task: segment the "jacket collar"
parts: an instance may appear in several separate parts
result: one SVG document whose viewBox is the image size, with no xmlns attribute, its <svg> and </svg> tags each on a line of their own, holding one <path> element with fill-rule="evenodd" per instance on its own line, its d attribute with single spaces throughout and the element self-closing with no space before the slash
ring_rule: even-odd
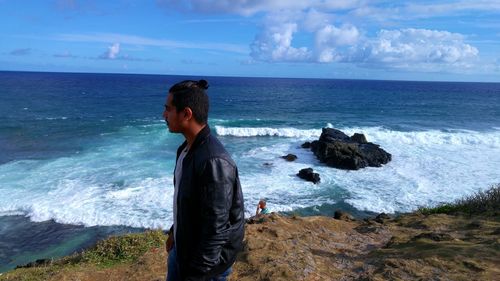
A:
<svg viewBox="0 0 500 281">
<path fill-rule="evenodd" d="M 194 149 L 195 149 L 209 136 L 211 131 L 208 124 L 197 134 L 197 135 L 191 147 L 188 152 L 189 155 Z M 181 151 L 187 146 L 187 141 L 183 141 L 185 142 L 180 146 L 178 150 L 177 157 L 179 156 Z"/>
</svg>

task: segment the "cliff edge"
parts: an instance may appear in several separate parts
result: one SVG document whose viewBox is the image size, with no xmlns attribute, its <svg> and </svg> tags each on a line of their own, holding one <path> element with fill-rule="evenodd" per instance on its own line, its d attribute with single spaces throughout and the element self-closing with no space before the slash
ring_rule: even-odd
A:
<svg viewBox="0 0 500 281">
<path fill-rule="evenodd" d="M 345 214 L 339 214 L 336 218 L 322 216 L 310 217 L 286 216 L 274 213 L 253 218 L 246 226 L 245 248 L 240 254 L 233 268 L 232 280 L 446 280 L 497 280 L 500 273 L 500 185 L 490 190 L 452 204 L 446 204 L 430 209 L 421 209 L 413 213 L 393 217 L 383 214 L 371 219 L 355 220 Z M 43 261 L 2 274 L 0 280 L 165 280 L 166 268 L 166 252 L 164 248 L 165 237 L 161 231 L 150 231 L 143 233 L 112 237 L 99 242 L 94 248 L 56 261 Z"/>
</svg>

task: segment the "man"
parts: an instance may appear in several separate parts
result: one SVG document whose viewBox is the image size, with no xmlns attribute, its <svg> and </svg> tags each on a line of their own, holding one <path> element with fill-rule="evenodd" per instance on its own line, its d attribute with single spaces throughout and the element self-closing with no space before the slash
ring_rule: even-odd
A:
<svg viewBox="0 0 500 281">
<path fill-rule="evenodd" d="M 208 84 L 205 80 L 195 81 L 187 80 L 176 84 L 170 88 L 163 116 L 171 133 L 181 133 L 185 138 L 185 142 L 177 149 L 177 160 L 174 175 L 174 223 L 170 230 L 166 247 L 169 253 L 168 264 L 167 281 L 182 280 L 225 280 L 231 271 L 231 267 L 235 260 L 237 253 L 241 250 L 244 233 L 244 213 L 243 198 L 236 165 L 217 138 L 211 134 L 210 129 L 207 124 L 209 103 L 206 91 Z"/>
</svg>

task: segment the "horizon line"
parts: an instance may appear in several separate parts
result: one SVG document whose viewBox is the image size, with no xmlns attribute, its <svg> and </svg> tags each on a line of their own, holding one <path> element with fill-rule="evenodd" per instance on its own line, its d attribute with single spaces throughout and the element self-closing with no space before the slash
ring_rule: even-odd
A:
<svg viewBox="0 0 500 281">
<path fill-rule="evenodd" d="M 301 79 L 324 80 L 341 80 L 364 81 L 372 81 L 395 82 L 415 82 L 438 83 L 478 83 L 499 84 L 500 82 L 494 81 L 468 81 L 446 80 L 416 80 L 394 79 L 375 79 L 345 78 L 332 78 L 310 77 L 296 77 L 262 76 L 253 76 L 219 75 L 210 75 L 188 74 L 172 74 L 164 73 L 166 74 L 150 73 L 140 73 L 106 72 L 77 72 L 71 71 L 67 72 L 63 71 L 48 71 L 26 70 L 4 70 L 0 69 L 0 72 L 13 72 L 36 73 L 43 73 L 66 74 L 93 74 L 126 75 L 139 75 L 162 76 L 187 76 L 191 77 L 195 76 L 204 77 L 229 78 L 247 78 L 270 79 Z"/>
</svg>

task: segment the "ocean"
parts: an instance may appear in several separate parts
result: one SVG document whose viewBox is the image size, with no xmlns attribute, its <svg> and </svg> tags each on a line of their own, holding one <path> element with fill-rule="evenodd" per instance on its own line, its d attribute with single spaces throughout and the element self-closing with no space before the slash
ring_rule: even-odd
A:
<svg viewBox="0 0 500 281">
<path fill-rule="evenodd" d="M 468 83 L 308 79 L 211 77 L 194 77 L 150 75 L 0 72 L 0 273 L 33 259 L 66 255 L 111 234 L 139 231 L 148 228 L 169 228 L 172 222 L 173 173 L 176 149 L 183 140 L 182 136 L 169 133 L 162 114 L 168 88 L 174 83 L 187 79 L 205 79 L 209 81 L 210 112 L 209 125 L 238 164 L 246 207 L 246 217 L 253 214 L 260 198 L 266 199 L 270 210 L 305 215 L 332 215 L 336 209 L 344 209 L 361 218 L 378 212 L 395 213 L 412 211 L 421 206 L 432 206 L 466 196 L 500 182 L 500 83 Z M 324 126 L 339 129 L 350 135 L 356 132 L 365 134 L 368 140 L 378 144 L 392 155 L 393 160 L 383 167 L 349 171 L 333 169 L 320 163 L 309 150 L 300 148 L 301 143 L 318 139 Z M 315 185 L 295 177 L 298 170 L 311 166 L 321 177 L 321 182 Z M 298 159 L 292 163 L 279 158 L 289 153 L 297 154 Z"/>
</svg>

